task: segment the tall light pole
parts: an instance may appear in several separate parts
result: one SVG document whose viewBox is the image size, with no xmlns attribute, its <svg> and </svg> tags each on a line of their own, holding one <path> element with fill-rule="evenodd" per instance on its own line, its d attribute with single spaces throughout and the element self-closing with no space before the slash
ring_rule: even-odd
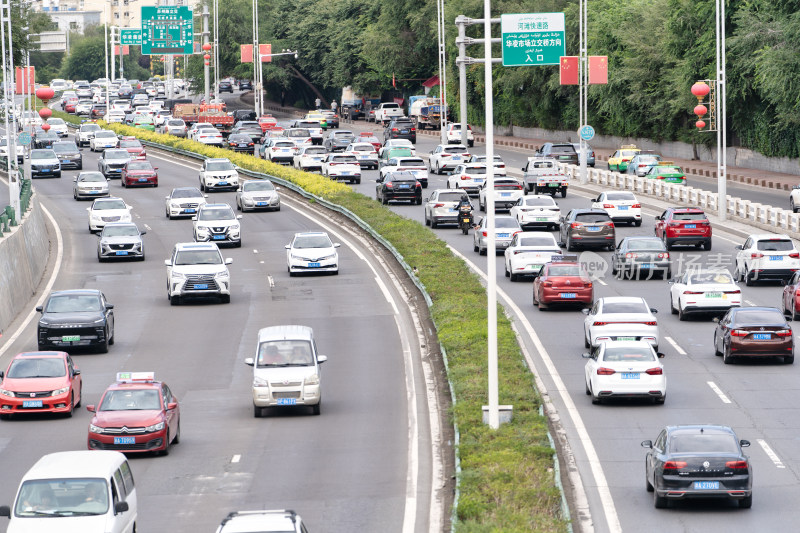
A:
<svg viewBox="0 0 800 533">
<path fill-rule="evenodd" d="M 442 143 L 446 143 L 447 106 L 446 93 L 446 54 L 445 39 L 446 35 L 445 22 L 444 0 L 437 0 L 437 22 L 439 66 L 439 77 L 441 113 L 441 118 L 440 122 L 441 126 L 440 130 L 441 134 Z"/>
<path fill-rule="evenodd" d="M 288 55 L 293 55 L 296 60 L 298 57 L 298 50 L 283 49 L 280 53 L 262 54 L 257 54 L 258 63 L 258 67 L 259 83 L 261 83 L 263 79 L 263 59 L 268 57 L 272 57 Z M 259 117 L 263 115 L 263 96 L 259 100 L 260 105 L 259 112 Z"/>
<path fill-rule="evenodd" d="M 259 117 L 263 115 L 263 102 L 261 90 L 262 84 L 260 77 L 262 71 L 260 67 L 259 33 L 258 16 L 258 0 L 253 0 L 252 8 L 253 20 L 253 53 L 254 75 L 253 73 L 255 87 L 254 88 L 254 107 L 257 112 Z"/>
<path fill-rule="evenodd" d="M 8 150 L 7 167 L 9 179 L 9 203 L 14 212 L 15 220 L 19 221 L 21 217 L 20 198 L 20 187 L 17 170 L 16 140 L 17 134 L 16 113 L 11 113 L 9 118 L 9 102 L 13 107 L 15 84 L 14 80 L 13 47 L 11 12 L 11 2 L 1 4 L 0 29 L 0 39 L 3 43 L 0 48 L 2 52 L 3 88 L 6 105 L 5 110 L 5 130 L 8 137 Z"/>
<path fill-rule="evenodd" d="M 719 217 L 724 221 L 727 217 L 726 169 L 727 165 L 726 157 L 727 153 L 726 126 L 726 61 L 725 28 L 725 0 L 716 0 L 716 78 L 717 100 L 716 111 L 719 119 L 717 125 L 717 161 Z"/>
<path fill-rule="evenodd" d="M 208 4 L 203 5 L 203 49 L 207 55 L 211 48 L 209 41 L 209 11 Z M 210 99 L 209 96 L 210 90 L 209 83 L 210 85 L 209 76 L 209 62 L 207 58 L 204 62 L 204 95 L 206 104 L 208 104 Z"/>
<path fill-rule="evenodd" d="M 214 70 L 214 87 L 215 94 L 219 92 L 219 49 L 220 51 L 219 42 L 219 0 L 213 0 L 213 8 L 214 12 L 213 19 L 214 30 L 213 33 L 213 49 L 215 53 L 213 54 Z"/>
</svg>

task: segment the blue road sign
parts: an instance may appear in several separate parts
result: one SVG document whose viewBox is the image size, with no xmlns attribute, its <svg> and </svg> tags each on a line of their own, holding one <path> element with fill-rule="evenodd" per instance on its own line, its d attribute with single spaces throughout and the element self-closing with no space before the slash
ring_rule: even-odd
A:
<svg viewBox="0 0 800 533">
<path fill-rule="evenodd" d="M 18 138 L 18 142 L 23 145 L 26 146 L 30 145 L 32 141 L 32 137 L 30 133 L 28 132 L 23 132 L 19 134 Z"/>
<path fill-rule="evenodd" d="M 585 125 L 580 128 L 578 132 L 580 136 L 584 141 L 588 141 L 592 139 L 595 135 L 595 131 L 593 127 L 589 125 Z"/>
</svg>

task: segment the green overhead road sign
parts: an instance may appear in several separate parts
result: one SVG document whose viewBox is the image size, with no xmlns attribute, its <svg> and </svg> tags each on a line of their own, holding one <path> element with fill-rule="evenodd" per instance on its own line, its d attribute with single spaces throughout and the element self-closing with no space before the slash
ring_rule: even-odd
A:
<svg viewBox="0 0 800 533">
<path fill-rule="evenodd" d="M 505 66 L 558 65 L 561 57 L 565 55 L 565 21 L 563 13 L 532 13 L 528 14 L 507 14 L 501 15 L 502 48 L 502 64 Z"/>
<path fill-rule="evenodd" d="M 142 45 L 142 29 L 122 28 L 120 30 L 121 45 Z"/>
<path fill-rule="evenodd" d="M 178 54 L 193 54 L 193 17 L 192 10 L 186 6 L 141 6 L 142 24 L 142 48 L 141 53 L 147 55 Z"/>
</svg>

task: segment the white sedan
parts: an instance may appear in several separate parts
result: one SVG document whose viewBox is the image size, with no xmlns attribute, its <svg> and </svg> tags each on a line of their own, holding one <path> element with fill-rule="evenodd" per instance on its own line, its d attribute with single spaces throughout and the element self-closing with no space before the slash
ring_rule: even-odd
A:
<svg viewBox="0 0 800 533">
<path fill-rule="evenodd" d="M 561 212 L 560 208 L 551 195 L 529 195 L 519 198 L 516 204 L 511 207 L 509 214 L 516 218 L 523 230 L 533 229 L 539 227 L 544 227 L 548 229 L 558 229 L 560 222 Z"/>
<path fill-rule="evenodd" d="M 463 201 L 469 201 L 469 198 L 464 191 L 456 189 L 441 189 L 433 191 L 431 195 L 426 201 L 424 208 L 424 214 L 425 224 L 435 228 L 440 224 L 458 224 L 458 206 Z"/>
<path fill-rule="evenodd" d="M 665 402 L 667 382 L 663 366 L 660 360 L 665 354 L 656 352 L 652 345 L 644 341 L 608 341 L 600 344 L 589 353 L 582 354 L 587 360 L 585 367 L 585 392 L 592 397 L 592 403 L 599 404 L 603 399 L 615 397 L 630 398 L 649 398 L 659 405 Z"/>
<path fill-rule="evenodd" d="M 280 197 L 276 188 L 271 181 L 254 179 L 244 181 L 236 195 L 236 205 L 238 210 L 245 212 L 249 210 L 255 210 L 259 209 L 280 211 Z"/>
<path fill-rule="evenodd" d="M 68 128 L 65 121 L 61 118 L 55 117 L 51 117 L 47 119 L 47 124 L 51 126 L 51 131 L 55 133 L 60 137 L 66 137 L 68 134 Z"/>
<path fill-rule="evenodd" d="M 303 272 L 331 272 L 338 275 L 339 270 L 338 252 L 336 250 L 341 244 L 333 243 L 326 232 L 304 232 L 295 234 L 291 243 L 285 246 L 287 257 L 287 268 L 290 276 Z"/>
<path fill-rule="evenodd" d="M 459 165 L 466 162 L 471 155 L 466 147 L 462 145 L 454 145 L 440 144 L 430 153 L 429 162 L 431 173 L 440 174 L 447 170 L 453 170 Z"/>
<path fill-rule="evenodd" d="M 498 177 L 493 180 L 494 195 L 494 204 L 495 210 L 510 210 L 523 196 L 523 185 L 514 178 L 504 177 Z M 483 185 L 479 188 L 479 209 L 486 212 L 488 203 L 487 194 L 487 188 L 488 182 L 484 181 Z"/>
<path fill-rule="evenodd" d="M 179 187 L 173 189 L 170 195 L 165 197 L 165 211 L 168 219 L 184 216 L 192 217 L 196 215 L 199 208 L 206 203 L 206 199 L 209 195 L 204 195 L 197 187 Z"/>
<path fill-rule="evenodd" d="M 680 320 L 685 320 L 689 314 L 697 314 L 704 313 L 722 315 L 732 307 L 738 307 L 742 305 L 741 290 L 735 282 L 732 275 L 726 270 L 687 270 L 678 278 L 670 281 L 670 304 L 672 314 L 678 314 Z"/>
<path fill-rule="evenodd" d="M 127 205 L 123 199 L 116 197 L 110 197 L 95 199 L 91 207 L 87 207 L 88 217 L 88 226 L 91 233 L 101 231 L 107 223 L 116 222 L 131 222 L 131 206 Z"/>
<path fill-rule="evenodd" d="M 504 253 L 505 265 L 505 274 L 512 282 L 516 281 L 522 276 L 537 276 L 544 264 L 554 260 L 552 256 L 562 256 L 562 251 L 552 233 L 526 233 L 516 233 Z"/>
<path fill-rule="evenodd" d="M 499 215 L 494 217 L 495 226 L 494 230 L 495 240 L 495 252 L 502 251 L 510 245 L 516 233 L 520 233 L 521 229 L 515 219 L 506 215 Z M 474 229 L 473 236 L 473 250 L 481 255 L 486 255 L 488 248 L 488 217 L 483 217 Z"/>
<path fill-rule="evenodd" d="M 584 343 L 586 348 L 593 347 L 608 341 L 646 341 L 657 349 L 659 336 L 658 322 L 655 316 L 657 310 L 649 307 L 644 298 L 640 297 L 627 297 L 618 296 L 599 298 L 591 308 L 582 310 L 587 316 L 584 322 Z"/>
<path fill-rule="evenodd" d="M 608 191 L 600 194 L 593 202 L 591 206 L 594 209 L 602 209 L 606 211 L 614 223 L 626 222 L 640 227 L 642 222 L 641 208 L 641 204 L 633 193 L 628 191 Z"/>
<path fill-rule="evenodd" d="M 465 190 L 468 194 L 477 195 L 486 178 L 487 168 L 485 164 L 475 163 L 470 163 L 466 164 L 461 164 L 457 165 L 447 178 L 447 187 L 451 189 L 459 188 Z"/>
<path fill-rule="evenodd" d="M 293 157 L 293 164 L 294 168 L 305 171 L 321 171 L 323 161 L 327 155 L 327 151 L 323 146 L 308 145 L 300 148 L 298 152 Z"/>
<path fill-rule="evenodd" d="M 89 141 L 90 151 L 102 151 L 107 148 L 116 148 L 118 144 L 119 140 L 117 136 L 113 131 L 107 130 L 96 131 L 93 137 Z"/>
<path fill-rule="evenodd" d="M 378 169 L 379 165 L 377 151 L 371 143 L 363 142 L 353 142 L 346 147 L 345 152 L 355 156 L 362 168 L 367 168 Z"/>
</svg>

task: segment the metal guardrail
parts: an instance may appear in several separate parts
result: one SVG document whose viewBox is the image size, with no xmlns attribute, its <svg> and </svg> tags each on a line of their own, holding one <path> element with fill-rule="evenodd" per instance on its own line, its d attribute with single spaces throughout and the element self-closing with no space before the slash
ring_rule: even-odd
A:
<svg viewBox="0 0 800 533">
<path fill-rule="evenodd" d="M 674 184 L 602 169 L 588 169 L 588 183 L 622 189 L 685 205 L 700 207 L 713 212 L 718 210 L 718 193 L 683 185 Z M 744 223 L 760 225 L 779 232 L 783 230 L 800 234 L 800 213 L 795 213 L 790 210 L 767 205 L 736 197 L 728 196 L 726 210 L 729 216 Z M 580 182 L 580 166 L 558 163 L 559 167 L 573 180 Z"/>
</svg>

